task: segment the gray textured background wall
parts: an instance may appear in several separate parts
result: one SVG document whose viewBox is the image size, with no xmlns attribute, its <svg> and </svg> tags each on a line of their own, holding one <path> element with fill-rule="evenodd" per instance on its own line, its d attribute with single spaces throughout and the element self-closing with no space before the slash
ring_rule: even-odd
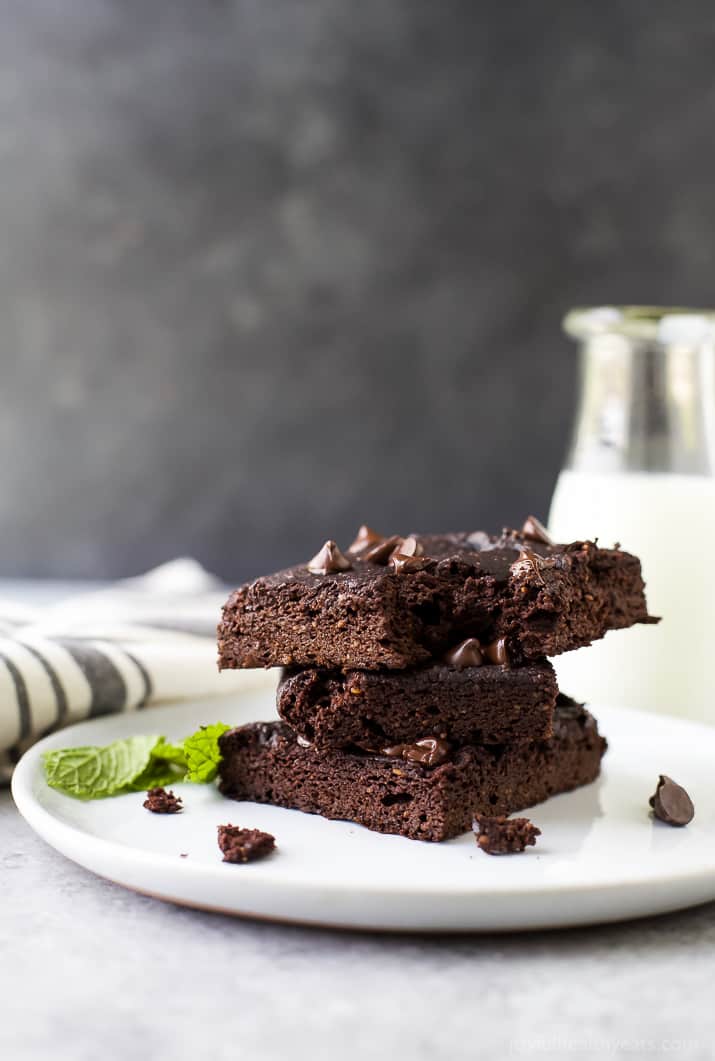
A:
<svg viewBox="0 0 715 1061">
<path fill-rule="evenodd" d="M 363 518 L 383 529 L 499 526 L 546 507 L 565 445 L 575 384 L 573 351 L 559 333 L 559 319 L 569 304 L 614 301 L 714 303 L 715 7 L 703 2 L 483 3 L 476 0 L 68 0 L 0 2 L 0 574 L 117 575 L 188 551 L 229 577 L 244 577 L 312 554 L 328 534 L 344 542 Z"/>
</svg>

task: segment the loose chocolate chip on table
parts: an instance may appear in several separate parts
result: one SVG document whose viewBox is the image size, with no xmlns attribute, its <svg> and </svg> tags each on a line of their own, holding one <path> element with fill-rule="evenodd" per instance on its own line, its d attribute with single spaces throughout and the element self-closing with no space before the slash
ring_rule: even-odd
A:
<svg viewBox="0 0 715 1061">
<path fill-rule="evenodd" d="M 487 658 L 492 664 L 499 665 L 503 665 L 509 662 L 506 645 L 506 639 L 500 638 L 483 647 L 483 651 Z"/>
<path fill-rule="evenodd" d="M 521 533 L 523 537 L 544 544 L 550 545 L 554 544 L 553 540 L 544 526 L 535 516 L 529 515 L 522 526 Z"/>
<path fill-rule="evenodd" d="M 380 543 L 385 540 L 385 536 L 375 531 L 364 523 L 359 529 L 354 540 L 348 548 L 347 552 L 352 554 L 359 553 L 368 548 Z"/>
<path fill-rule="evenodd" d="M 400 744 L 384 748 L 382 754 L 391 758 L 399 758 L 429 766 L 436 766 L 446 761 L 450 755 L 450 745 L 444 739 L 429 737 L 417 741 L 411 744 Z"/>
<path fill-rule="evenodd" d="M 244 863 L 262 858 L 271 853 L 275 847 L 275 838 L 271 834 L 255 829 L 244 829 L 233 825 L 218 825 L 218 845 L 224 856 L 223 861 L 234 863 Z"/>
<path fill-rule="evenodd" d="M 446 653 L 443 658 L 444 662 L 460 670 L 470 667 L 478 667 L 483 665 L 485 661 L 480 642 L 475 638 L 468 638 L 455 646 Z"/>
<path fill-rule="evenodd" d="M 391 536 L 365 550 L 360 557 L 361 560 L 381 565 L 387 565 L 391 555 L 397 545 L 401 540 L 399 536 Z"/>
<path fill-rule="evenodd" d="M 334 541 L 328 539 L 317 554 L 308 562 L 307 569 L 314 574 L 330 574 L 350 570 L 352 565 L 349 559 L 344 556 Z"/>
<path fill-rule="evenodd" d="M 183 809 L 181 797 L 176 797 L 172 791 L 167 791 L 162 787 L 156 787 L 148 790 L 146 799 L 143 804 L 146 809 L 154 813 L 161 814 L 171 814 L 180 813 Z"/>
<path fill-rule="evenodd" d="M 541 831 L 527 818 L 507 818 L 503 816 L 480 816 L 473 819 L 473 828 L 477 844 L 486 854 L 495 855 L 518 853 L 523 852 L 527 846 L 535 845 L 537 836 L 541 835 Z"/>
<path fill-rule="evenodd" d="M 693 818 L 695 813 L 693 803 L 685 789 L 666 775 L 660 775 L 655 794 L 649 798 L 649 802 L 655 816 L 662 821 L 673 826 L 686 826 Z"/>
</svg>

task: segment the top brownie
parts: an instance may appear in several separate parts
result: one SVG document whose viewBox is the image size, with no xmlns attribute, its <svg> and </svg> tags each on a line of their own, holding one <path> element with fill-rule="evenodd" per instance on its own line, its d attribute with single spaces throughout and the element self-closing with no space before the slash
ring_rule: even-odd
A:
<svg viewBox="0 0 715 1061">
<path fill-rule="evenodd" d="M 364 527 L 345 555 L 331 541 L 310 561 L 259 579 L 234 591 L 225 605 L 218 631 L 220 669 L 281 666 L 403 669 L 438 658 L 466 637 L 479 640 L 485 662 L 517 664 L 585 646 L 611 630 L 656 621 L 648 616 L 639 559 L 617 548 L 604 550 L 588 540 L 555 545 L 538 522 L 530 517 L 521 531 L 506 530 L 497 537 L 482 532 L 418 535 L 386 538 Z"/>
</svg>

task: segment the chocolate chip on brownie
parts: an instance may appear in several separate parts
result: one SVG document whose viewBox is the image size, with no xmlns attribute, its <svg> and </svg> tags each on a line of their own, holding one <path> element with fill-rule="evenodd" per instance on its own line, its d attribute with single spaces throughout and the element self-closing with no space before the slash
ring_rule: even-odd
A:
<svg viewBox="0 0 715 1061">
<path fill-rule="evenodd" d="M 231 863 L 244 863 L 266 857 L 275 849 L 275 839 L 273 835 L 256 829 L 246 829 L 230 824 L 218 826 L 218 845 L 223 854 L 223 861 Z"/>
<path fill-rule="evenodd" d="M 467 638 L 449 650 L 443 657 L 444 662 L 460 670 L 471 667 L 478 667 L 483 665 L 485 661 L 479 640 L 475 638 Z"/>
<path fill-rule="evenodd" d="M 403 574 L 408 574 L 422 571 L 434 565 L 433 561 L 426 557 L 412 556 L 398 552 L 392 554 L 390 561 L 391 567 L 396 573 Z"/>
<path fill-rule="evenodd" d="M 401 541 L 400 536 L 392 536 L 375 542 L 369 546 L 366 550 L 361 553 L 360 560 L 374 564 L 386 566 L 392 554 Z"/>
<path fill-rule="evenodd" d="M 415 535 L 410 535 L 399 540 L 393 551 L 393 557 L 399 554 L 408 557 L 421 557 L 424 553 L 424 547 Z"/>
<path fill-rule="evenodd" d="M 686 826 L 693 818 L 695 813 L 693 803 L 685 789 L 666 775 L 661 774 L 654 795 L 650 797 L 649 802 L 655 817 L 672 826 Z"/>
<path fill-rule="evenodd" d="M 358 530 L 355 538 L 346 551 L 351 554 L 360 553 L 366 549 L 385 541 L 385 536 L 377 532 L 367 525 L 363 523 Z"/>
<path fill-rule="evenodd" d="M 509 661 L 505 638 L 500 638 L 482 647 L 489 662 L 496 665 L 506 665 Z"/>
<path fill-rule="evenodd" d="M 542 570 L 546 562 L 530 549 L 524 546 L 519 553 L 517 559 L 511 566 L 511 572 L 516 575 L 526 573 L 531 573 L 543 586 L 545 583 Z"/>
<path fill-rule="evenodd" d="M 180 813 L 183 809 L 182 798 L 175 796 L 173 791 L 168 791 L 161 787 L 156 787 L 148 790 L 147 797 L 143 804 L 146 809 L 154 813 L 161 814 L 171 814 Z"/>
<path fill-rule="evenodd" d="M 546 545 L 553 545 L 553 540 L 544 526 L 535 516 L 529 514 L 522 527 L 521 534 L 525 539 L 539 542 Z"/>
<path fill-rule="evenodd" d="M 541 835 L 541 831 L 526 818 L 514 818 L 510 819 L 504 816 L 481 816 L 473 820 L 473 829 L 475 833 L 477 843 L 481 850 L 490 855 L 499 855 L 523 852 L 527 846 L 535 845 L 537 836 Z"/>
<path fill-rule="evenodd" d="M 437 766 L 449 760 L 451 750 L 450 745 L 445 739 L 434 737 L 426 737 L 409 744 L 403 743 L 381 749 L 382 754 L 389 758 L 401 758 L 409 762 L 415 762 L 427 766 Z"/>
<path fill-rule="evenodd" d="M 342 553 L 335 542 L 331 540 L 327 540 L 319 551 L 309 562 L 307 566 L 308 572 L 325 575 L 351 570 L 352 564 Z"/>
</svg>

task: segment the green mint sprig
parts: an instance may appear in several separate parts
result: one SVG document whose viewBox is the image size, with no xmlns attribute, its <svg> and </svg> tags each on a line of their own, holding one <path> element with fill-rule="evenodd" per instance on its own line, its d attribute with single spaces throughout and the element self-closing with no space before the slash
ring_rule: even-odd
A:
<svg viewBox="0 0 715 1061">
<path fill-rule="evenodd" d="M 204 726 L 178 744 L 168 743 L 163 736 L 137 736 L 119 740 L 105 746 L 89 746 L 52 750 L 42 755 L 47 784 L 69 796 L 85 800 L 99 799 L 181 782 L 207 783 L 215 779 L 221 758 L 217 739 L 231 727 L 223 723 Z"/>
</svg>

